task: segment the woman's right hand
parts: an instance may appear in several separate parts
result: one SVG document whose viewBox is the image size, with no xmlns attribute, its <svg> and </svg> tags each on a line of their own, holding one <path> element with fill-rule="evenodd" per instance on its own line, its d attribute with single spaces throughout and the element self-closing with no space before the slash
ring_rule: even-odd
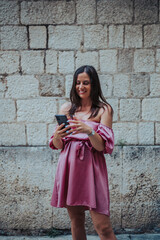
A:
<svg viewBox="0 0 160 240">
<path fill-rule="evenodd" d="M 72 131 L 70 126 L 71 125 L 69 125 L 64 128 L 62 127 L 64 127 L 64 123 L 62 123 L 62 124 L 58 126 L 54 134 L 54 138 L 56 139 L 60 139 L 59 140 L 64 137 L 71 133 L 73 130 Z"/>
</svg>

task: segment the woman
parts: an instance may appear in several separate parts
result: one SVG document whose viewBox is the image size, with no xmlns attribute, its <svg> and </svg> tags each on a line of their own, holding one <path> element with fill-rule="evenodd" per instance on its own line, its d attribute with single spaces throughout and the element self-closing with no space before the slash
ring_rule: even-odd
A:
<svg viewBox="0 0 160 240">
<path fill-rule="evenodd" d="M 62 149 L 59 159 L 51 203 L 52 206 L 57 207 L 66 207 L 71 221 L 72 236 L 74 240 L 86 240 L 86 235 L 84 226 L 85 218 L 85 210 L 89 210 L 95 228 L 101 240 L 113 239 L 112 240 L 116 239 L 116 238 L 113 232 L 109 218 L 109 194 L 107 170 L 104 155 L 104 153 L 112 153 L 114 145 L 114 137 L 112 127 L 112 119 L 113 111 L 111 106 L 106 101 L 102 94 L 98 75 L 94 67 L 86 65 L 77 69 L 74 75 L 73 82 L 70 94 L 70 102 L 64 103 L 61 107 L 60 114 L 66 114 L 69 120 L 69 126 L 63 128 L 63 124 L 57 127 L 53 135 L 50 140 L 50 147 L 53 149 Z"/>
</svg>

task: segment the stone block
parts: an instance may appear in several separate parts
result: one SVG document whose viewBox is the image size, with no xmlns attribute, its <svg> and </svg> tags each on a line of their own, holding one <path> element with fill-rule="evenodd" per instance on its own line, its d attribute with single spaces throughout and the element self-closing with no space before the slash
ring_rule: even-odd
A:
<svg viewBox="0 0 160 240">
<path fill-rule="evenodd" d="M 148 25 L 144 26 L 144 47 L 160 47 L 160 25 L 153 24 L 155 25 Z"/>
<path fill-rule="evenodd" d="M 54 116 L 57 112 L 57 102 L 55 98 L 38 98 L 36 99 L 31 99 L 21 100 L 17 100 L 17 118 L 18 122 L 35 123 L 41 122 L 42 123 L 52 123 L 54 118 Z"/>
<path fill-rule="evenodd" d="M 76 50 L 80 48 L 82 40 L 82 30 L 80 26 L 71 26 L 63 25 L 61 26 L 50 26 L 48 27 L 49 35 L 49 40 L 48 44 L 49 48 L 53 49 L 68 50 Z"/>
<path fill-rule="evenodd" d="M 90 65 L 94 66 L 94 68 L 98 71 L 99 66 L 98 61 L 98 52 L 94 51 L 88 52 L 82 52 L 78 51 L 75 58 L 76 58 L 76 69 L 81 66 L 84 65 Z"/>
<path fill-rule="evenodd" d="M 118 71 L 121 72 L 126 72 L 126 73 L 134 71 L 133 70 L 133 50 L 129 49 L 119 49 L 118 52 Z"/>
<path fill-rule="evenodd" d="M 125 48 L 142 48 L 142 26 L 140 25 L 126 25 L 125 28 Z"/>
<path fill-rule="evenodd" d="M 39 81 L 40 95 L 43 96 L 63 96 L 64 94 L 64 85 L 65 85 L 64 81 L 64 77 L 60 75 L 51 75 L 47 74 L 49 75 L 42 75 L 38 76 Z"/>
<path fill-rule="evenodd" d="M 32 74 L 40 74 L 38 73 L 42 74 L 44 71 L 44 52 L 40 51 L 22 51 L 21 54 L 21 63 L 22 71 L 23 73 Z"/>
<path fill-rule="evenodd" d="M 4 124 L 0 124 L 0 137 L 1 135 L 0 141 L 0 145 L 3 146 L 13 146 L 22 145 L 26 145 L 26 141 L 25 128 L 24 124 L 10 123 L 2 123 Z"/>
<path fill-rule="evenodd" d="M 130 95 L 130 80 L 128 75 L 126 74 L 116 74 L 115 76 L 114 74 L 113 89 L 113 95 L 117 97 L 129 97 Z"/>
<path fill-rule="evenodd" d="M 6 78 L 5 77 L 0 75 L 0 98 L 4 98 L 6 90 L 7 90 Z"/>
<path fill-rule="evenodd" d="M 1 27 L 1 49 L 4 50 L 15 50 L 26 49 L 28 48 L 27 35 L 27 28 L 23 26 L 5 26 Z"/>
<path fill-rule="evenodd" d="M 123 121 L 135 121 L 139 120 L 141 116 L 140 113 L 140 100 L 138 99 L 121 99 L 120 102 L 120 120 Z"/>
<path fill-rule="evenodd" d="M 84 27 L 84 48 L 87 49 L 91 50 L 96 49 L 102 49 L 107 48 L 107 26 L 99 25 L 89 25 Z"/>
<path fill-rule="evenodd" d="M 158 96 L 156 97 L 160 96 L 160 74 L 158 74 L 154 73 L 156 74 L 151 74 L 150 77 L 150 96 Z"/>
<path fill-rule="evenodd" d="M 139 49 L 135 51 L 134 56 L 134 68 L 135 72 L 151 72 L 155 71 L 155 63 L 154 50 L 146 49 Z"/>
<path fill-rule="evenodd" d="M 7 99 L 1 99 L 0 102 L 0 111 L 1 115 L 0 118 L 0 122 L 6 122 L 6 123 L 10 122 L 14 122 L 16 118 L 16 109 L 15 102 L 13 100 Z"/>
<path fill-rule="evenodd" d="M 29 32 L 30 48 L 34 49 L 45 48 L 46 48 L 47 38 L 47 34 L 46 27 L 44 26 L 29 26 Z"/>
<path fill-rule="evenodd" d="M 119 121 L 118 120 L 118 99 L 108 98 L 106 99 L 108 103 L 112 106 L 114 112 L 113 113 L 113 122 Z"/>
<path fill-rule="evenodd" d="M 53 50 L 47 50 L 46 53 L 46 73 L 50 73 L 52 74 L 57 73 L 57 52 Z"/>
<path fill-rule="evenodd" d="M 46 124 L 42 123 L 29 123 L 31 124 L 27 124 L 27 141 L 28 145 L 46 145 L 47 143 L 47 129 Z"/>
<path fill-rule="evenodd" d="M 113 73 L 117 71 L 117 50 L 100 50 L 100 71 L 102 72 L 111 73 L 109 72 Z"/>
<path fill-rule="evenodd" d="M 113 76 L 108 74 L 106 75 L 99 75 L 100 82 L 101 86 L 101 89 L 103 93 L 104 97 L 111 97 L 113 92 Z"/>
<path fill-rule="evenodd" d="M 11 1 L 1 0 L 0 3 L 0 23 L 4 25 L 7 24 L 19 24 L 19 10 L 18 1 L 13 1 L 15 0 Z"/>
<path fill-rule="evenodd" d="M 109 27 L 109 48 L 123 48 L 123 37 L 124 27 L 120 25 L 112 25 L 110 26 Z"/>
<path fill-rule="evenodd" d="M 135 18 L 134 22 L 137 23 L 144 23 L 142 24 L 149 23 L 154 23 L 158 21 L 158 0 L 152 1 L 136 0 L 135 3 Z"/>
<path fill-rule="evenodd" d="M 65 95 L 68 99 L 70 96 L 70 91 L 72 86 L 73 80 L 73 75 L 68 75 L 64 78 L 66 79 L 65 84 Z"/>
<path fill-rule="evenodd" d="M 132 22 L 133 12 L 133 2 L 130 0 L 125 1 L 125 2 L 122 0 L 116 0 L 112 1 L 108 0 L 100 0 L 102 1 L 97 1 L 97 17 L 98 23 L 117 24 L 127 23 L 131 23 Z"/>
<path fill-rule="evenodd" d="M 156 144 L 160 144 L 160 123 L 156 123 L 155 127 L 156 125 L 155 129 L 156 127 Z"/>
<path fill-rule="evenodd" d="M 53 134 L 53 132 L 54 132 L 57 125 L 56 118 L 55 120 L 54 118 L 55 122 L 54 124 L 48 124 L 47 133 L 47 143 L 49 146 L 49 140 Z"/>
<path fill-rule="evenodd" d="M 139 144 L 142 145 L 154 145 L 154 123 L 152 122 L 140 122 L 138 126 L 138 136 Z"/>
<path fill-rule="evenodd" d="M 22 1 L 21 6 L 21 20 L 22 24 L 30 25 L 31 24 L 73 24 L 75 20 L 75 5 L 74 1 L 40 1 L 40 0 L 35 2 L 33 1 L 30 2 L 26 1 Z"/>
<path fill-rule="evenodd" d="M 14 99 L 34 97 L 39 95 L 39 85 L 38 80 L 33 76 L 29 75 L 11 75 L 13 76 L 9 76 L 5 79 L 7 79 L 7 86 L 6 97 L 9 98 L 14 98 Z"/>
<path fill-rule="evenodd" d="M 156 56 L 156 72 L 160 72 L 160 49 L 157 49 Z"/>
<path fill-rule="evenodd" d="M 3 194 L 1 196 L 2 215 L 1 222 L 1 227 L 7 229 L 15 229 L 32 230 L 47 229 L 52 227 L 52 207 L 50 206 L 50 202 L 53 185 L 53 175 L 55 172 L 55 165 L 53 165 L 52 156 L 52 152 L 48 148 L 40 147 L 36 148 L 20 147 L 15 148 L 1 148 L 1 154 L 3 165 L 3 170 L 0 174 L 1 181 Z"/>
<path fill-rule="evenodd" d="M 74 71 L 74 51 L 65 51 L 63 52 L 59 52 L 59 72 L 63 74 L 67 74 L 75 72 Z"/>
<path fill-rule="evenodd" d="M 120 123 L 113 123 L 113 129 L 115 137 L 115 144 L 117 145 L 124 146 L 122 145 L 134 144 L 138 144 L 137 127 L 137 123 L 130 123 L 132 122 L 124 123 L 126 122 L 122 123 L 122 122 Z"/>
<path fill-rule="evenodd" d="M 19 71 L 19 53 L 16 51 L 0 51 L 0 74 L 8 74 L 15 73 Z"/>
<path fill-rule="evenodd" d="M 143 99 L 142 102 L 142 119 L 148 121 L 160 121 L 160 110 L 159 112 L 160 107 L 160 103 L 159 98 L 153 98 L 151 99 Z"/>
<path fill-rule="evenodd" d="M 96 19 L 96 4 L 95 0 L 89 0 L 91 1 L 83 0 L 77 0 L 76 3 L 77 22 L 79 24 L 86 24 L 95 23 Z"/>
<path fill-rule="evenodd" d="M 134 97 L 140 97 L 138 98 L 144 97 L 149 95 L 149 86 L 150 78 L 149 74 L 145 73 L 139 73 L 135 74 L 131 74 L 130 76 L 131 86 L 131 95 Z"/>
</svg>

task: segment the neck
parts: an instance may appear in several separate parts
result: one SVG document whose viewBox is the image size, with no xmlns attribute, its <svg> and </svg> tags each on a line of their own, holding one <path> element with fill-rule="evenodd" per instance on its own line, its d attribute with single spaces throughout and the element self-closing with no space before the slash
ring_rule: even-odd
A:
<svg viewBox="0 0 160 240">
<path fill-rule="evenodd" d="M 81 107 L 84 108 L 91 107 L 92 106 L 92 102 L 91 99 L 81 99 Z"/>
</svg>

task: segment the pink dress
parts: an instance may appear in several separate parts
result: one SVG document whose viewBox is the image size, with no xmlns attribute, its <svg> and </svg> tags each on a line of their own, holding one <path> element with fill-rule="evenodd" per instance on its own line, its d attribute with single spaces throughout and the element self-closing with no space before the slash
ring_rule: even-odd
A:
<svg viewBox="0 0 160 240">
<path fill-rule="evenodd" d="M 73 135 L 69 135 L 63 139 L 64 146 L 60 154 L 56 173 L 54 186 L 51 201 L 51 205 L 54 207 L 58 207 L 62 208 L 67 206 L 65 205 L 76 206 L 85 206 L 85 210 L 93 210 L 99 213 L 110 215 L 109 206 L 109 194 L 108 177 L 106 163 L 104 155 L 106 153 L 111 154 L 113 150 L 114 146 L 114 135 L 112 129 L 100 123 L 87 120 L 88 121 L 83 120 L 86 124 L 93 128 L 103 139 L 105 142 L 105 149 L 102 151 L 97 151 L 91 144 L 87 134 L 81 133 Z M 52 149 L 56 149 L 52 141 L 53 135 L 49 141 L 49 145 Z"/>
</svg>

